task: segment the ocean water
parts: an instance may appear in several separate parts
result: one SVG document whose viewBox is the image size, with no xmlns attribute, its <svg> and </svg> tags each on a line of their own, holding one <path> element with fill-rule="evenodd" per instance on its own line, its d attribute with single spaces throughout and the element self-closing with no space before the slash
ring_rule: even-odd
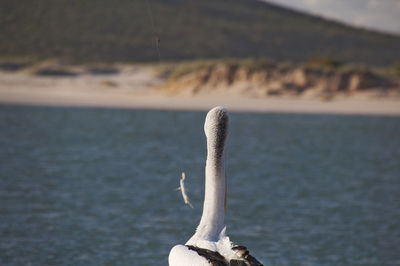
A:
<svg viewBox="0 0 400 266">
<path fill-rule="evenodd" d="M 0 265 L 166 265 L 170 248 L 176 244 L 185 242 L 192 234 L 200 218 L 204 189 L 205 139 L 203 131 L 205 112 L 189 112 L 8 106 L 0 106 Z M 228 233 L 234 242 L 247 246 L 252 254 L 267 265 L 400 265 L 400 117 L 232 113 L 227 152 L 227 169 L 229 196 L 227 218 Z M 187 185 L 194 209 L 184 205 L 177 188 L 181 171 L 187 172 Z"/>
</svg>

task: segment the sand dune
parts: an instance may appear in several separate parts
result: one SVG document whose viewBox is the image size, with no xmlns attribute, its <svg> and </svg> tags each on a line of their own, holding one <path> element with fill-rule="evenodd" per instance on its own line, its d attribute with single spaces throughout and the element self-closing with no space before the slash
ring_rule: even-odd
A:
<svg viewBox="0 0 400 266">
<path fill-rule="evenodd" d="M 388 115 L 400 116 L 400 100 L 396 98 L 371 98 L 366 94 L 350 97 L 341 97 L 328 101 L 310 98 L 292 97 L 276 97 L 270 96 L 262 98 L 254 98 L 247 96 L 233 95 L 227 96 L 222 93 L 210 95 L 201 95 L 197 96 L 189 95 L 166 95 L 155 88 L 163 81 L 149 68 L 136 68 L 130 67 L 114 75 L 102 74 L 95 75 L 89 74 L 84 74 L 72 77 L 59 77 L 37 76 L 27 73 L 0 73 L 0 103 L 7 104 L 96 107 L 149 109 L 205 110 L 217 105 L 223 105 L 234 111 L 309 113 L 349 114 Z"/>
</svg>

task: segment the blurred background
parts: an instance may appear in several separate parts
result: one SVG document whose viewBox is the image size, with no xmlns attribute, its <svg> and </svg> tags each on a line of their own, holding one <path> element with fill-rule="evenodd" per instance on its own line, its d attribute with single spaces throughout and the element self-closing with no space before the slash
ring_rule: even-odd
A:
<svg viewBox="0 0 400 266">
<path fill-rule="evenodd" d="M 400 162 L 400 2 L 396 0 L 373 1 L 369 0 L 269 0 L 183 0 L 11 1 L 5 0 L 0 2 L 0 265 L 167 265 L 168 252 L 174 245 L 186 242 L 193 233 L 200 219 L 204 190 L 204 173 L 206 146 L 203 125 L 207 109 L 215 105 L 225 105 L 231 110 L 231 129 L 227 150 L 228 210 L 226 219 L 228 233 L 235 243 L 247 246 L 253 255 L 267 265 L 400 265 L 397 248 L 400 244 Z M 183 204 L 180 192 L 175 191 L 182 171 L 187 173 L 187 190 L 195 209 Z"/>
<path fill-rule="evenodd" d="M 40 0 L 35 2 L 29 1 L 2 1 L 1 18 L 2 26 L 0 32 L 2 39 L 0 50 L 0 56 L 31 56 L 37 58 L 57 57 L 81 62 L 94 61 L 122 61 L 129 62 L 158 60 L 155 48 L 154 33 L 160 38 L 161 58 L 165 60 L 171 60 L 237 57 L 265 57 L 276 60 L 305 61 L 315 57 L 332 57 L 337 60 L 346 62 L 376 64 L 389 64 L 398 63 L 400 40 L 399 4 L 397 0 L 375 1 L 358 0 L 344 1 L 311 0 L 293 1 L 289 0 L 257 1 L 229 0 L 231 1 L 162 0 L 120 1 L 116 3 L 107 0 L 95 1 L 61 1 Z"/>
</svg>

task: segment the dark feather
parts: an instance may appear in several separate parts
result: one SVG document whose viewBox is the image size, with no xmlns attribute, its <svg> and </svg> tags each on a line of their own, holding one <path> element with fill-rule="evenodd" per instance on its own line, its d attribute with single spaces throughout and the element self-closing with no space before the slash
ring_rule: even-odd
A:
<svg viewBox="0 0 400 266">
<path fill-rule="evenodd" d="M 263 266 L 257 259 L 250 255 L 248 249 L 244 246 L 236 246 L 232 247 L 232 250 L 236 252 L 236 254 L 240 257 L 244 259 L 242 260 L 231 260 L 230 263 L 231 266 L 235 265 L 238 266 Z"/>
<path fill-rule="evenodd" d="M 201 256 L 205 258 L 209 261 L 212 266 L 229 266 L 229 264 L 225 259 L 220 253 L 197 247 L 189 245 L 186 245 L 189 249 L 197 252 L 199 256 Z"/>
<path fill-rule="evenodd" d="M 186 245 L 189 249 L 197 252 L 199 256 L 201 256 L 205 258 L 212 266 L 264 266 L 259 261 L 249 254 L 249 252 L 246 247 L 242 246 L 236 246 L 232 248 L 232 250 L 237 251 L 239 251 L 242 256 L 242 260 L 231 260 L 228 262 L 220 253 L 197 247 L 189 245 Z"/>
</svg>

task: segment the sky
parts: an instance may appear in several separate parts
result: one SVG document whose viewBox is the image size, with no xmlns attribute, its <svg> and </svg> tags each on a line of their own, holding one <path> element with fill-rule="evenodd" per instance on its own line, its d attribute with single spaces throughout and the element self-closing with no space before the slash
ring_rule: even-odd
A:
<svg viewBox="0 0 400 266">
<path fill-rule="evenodd" d="M 360 27 L 379 30 L 400 35 L 400 0 L 264 0 L 264 1 L 274 3 L 321 16 L 343 22 Z"/>
</svg>

